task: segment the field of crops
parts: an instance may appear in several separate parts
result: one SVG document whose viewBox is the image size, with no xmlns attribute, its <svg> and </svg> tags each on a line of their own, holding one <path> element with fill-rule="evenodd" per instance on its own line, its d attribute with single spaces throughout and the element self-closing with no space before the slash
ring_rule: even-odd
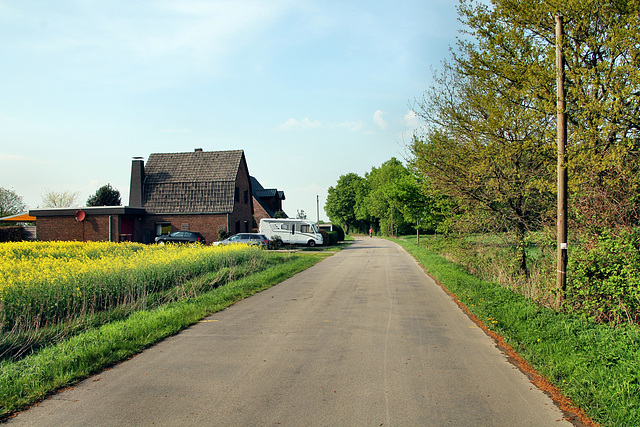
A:
<svg viewBox="0 0 640 427">
<path fill-rule="evenodd" d="M 143 309 L 171 290 L 175 293 L 186 281 L 206 272 L 217 271 L 233 277 L 236 269 L 256 270 L 268 255 L 266 251 L 244 246 L 229 246 L 175 245 L 159 246 L 128 243 L 88 242 L 23 242 L 23 243 L 0 243 L 0 327 L 1 341 L 7 339 L 7 334 L 18 335 L 57 325 L 73 322 L 77 319 L 126 307 Z"/>
</svg>

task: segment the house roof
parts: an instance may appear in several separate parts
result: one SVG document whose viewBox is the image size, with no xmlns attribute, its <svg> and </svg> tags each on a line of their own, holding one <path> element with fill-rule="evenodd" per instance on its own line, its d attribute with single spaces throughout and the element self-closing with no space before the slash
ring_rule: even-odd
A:
<svg viewBox="0 0 640 427">
<path fill-rule="evenodd" d="M 1 218 L 0 219 L 1 221 L 14 222 L 33 222 L 37 221 L 35 216 L 31 216 L 28 212 L 18 214 L 9 216 Z"/>
<path fill-rule="evenodd" d="M 278 193 L 276 189 L 263 189 L 261 190 L 254 190 L 253 193 L 256 197 L 275 197 Z"/>
<path fill-rule="evenodd" d="M 198 151 L 182 153 L 152 153 L 145 164 L 143 194 L 143 206 L 149 213 L 221 213 L 233 211 L 236 178 L 241 165 L 244 160 L 244 154 L 242 150 L 212 152 Z"/>
<path fill-rule="evenodd" d="M 269 189 L 265 189 L 259 182 L 255 177 L 251 176 L 252 192 L 254 196 L 259 198 L 262 197 L 268 198 L 269 197 L 277 197 L 281 199 L 281 200 L 285 200 L 285 196 L 283 191 L 279 191 L 275 188 Z"/>
<path fill-rule="evenodd" d="M 47 208 L 33 209 L 29 211 L 29 215 L 35 219 L 35 217 L 66 216 L 74 216 L 78 211 L 82 211 L 87 215 L 145 215 L 145 209 L 126 206 L 96 206 L 94 207 L 78 207 L 56 208 Z"/>
<path fill-rule="evenodd" d="M 277 198 L 281 200 L 285 200 L 284 192 L 276 189 L 265 189 L 259 182 L 255 177 L 251 176 L 252 194 L 255 199 L 270 217 L 274 217 L 275 213 L 267 204 L 264 199 Z"/>
</svg>

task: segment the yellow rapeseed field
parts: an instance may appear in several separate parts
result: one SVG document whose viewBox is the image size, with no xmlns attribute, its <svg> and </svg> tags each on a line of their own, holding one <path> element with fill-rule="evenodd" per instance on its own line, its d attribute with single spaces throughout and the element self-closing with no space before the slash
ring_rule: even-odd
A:
<svg viewBox="0 0 640 427">
<path fill-rule="evenodd" d="M 87 242 L 22 242 L 18 243 L 0 243 L 0 329 L 5 330 L 21 326 L 62 321 L 78 314 L 109 309 L 119 305 L 132 303 L 153 293 L 167 289 L 202 273 L 239 264 L 264 255 L 258 250 L 242 245 L 232 246 L 170 245 L 160 246 L 131 243 Z"/>
</svg>

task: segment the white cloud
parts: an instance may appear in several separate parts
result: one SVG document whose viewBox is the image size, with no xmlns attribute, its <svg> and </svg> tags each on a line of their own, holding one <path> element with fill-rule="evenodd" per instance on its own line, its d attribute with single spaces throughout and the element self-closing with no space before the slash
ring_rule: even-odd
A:
<svg viewBox="0 0 640 427">
<path fill-rule="evenodd" d="M 305 118 L 299 121 L 293 118 L 291 118 L 277 128 L 282 131 L 297 130 L 304 130 L 308 129 L 317 128 L 321 126 L 320 122 L 316 120 L 312 121 L 307 118 Z"/>
<path fill-rule="evenodd" d="M 53 162 L 48 159 L 35 158 L 27 157 L 20 155 L 10 154 L 4 153 L 0 153 L 0 163 L 4 163 L 4 162 L 8 163 L 12 166 L 16 166 L 17 163 L 27 163 L 44 164 L 48 164 Z"/>
<path fill-rule="evenodd" d="M 358 121 L 345 121 L 337 124 L 330 124 L 331 129 L 332 128 L 347 128 L 351 131 L 355 132 L 361 130 L 363 126 L 362 122 Z"/>
<path fill-rule="evenodd" d="M 404 121 L 406 126 L 409 127 L 414 128 L 418 127 L 418 118 L 416 114 L 413 110 L 409 110 L 407 114 L 404 117 Z"/>
<path fill-rule="evenodd" d="M 383 115 L 384 113 L 380 110 L 378 110 L 374 112 L 373 117 L 374 122 L 378 125 L 379 128 L 383 130 L 387 128 L 387 122 L 384 120 Z"/>
</svg>

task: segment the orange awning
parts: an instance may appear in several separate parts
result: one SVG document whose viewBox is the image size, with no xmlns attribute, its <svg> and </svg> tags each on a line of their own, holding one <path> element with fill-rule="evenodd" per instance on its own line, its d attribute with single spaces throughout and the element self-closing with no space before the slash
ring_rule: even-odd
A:
<svg viewBox="0 0 640 427">
<path fill-rule="evenodd" d="M 33 222 L 37 221 L 35 216 L 31 216 L 27 213 L 22 213 L 20 214 L 14 215 L 6 217 L 0 218 L 0 221 L 17 222 Z"/>
</svg>

